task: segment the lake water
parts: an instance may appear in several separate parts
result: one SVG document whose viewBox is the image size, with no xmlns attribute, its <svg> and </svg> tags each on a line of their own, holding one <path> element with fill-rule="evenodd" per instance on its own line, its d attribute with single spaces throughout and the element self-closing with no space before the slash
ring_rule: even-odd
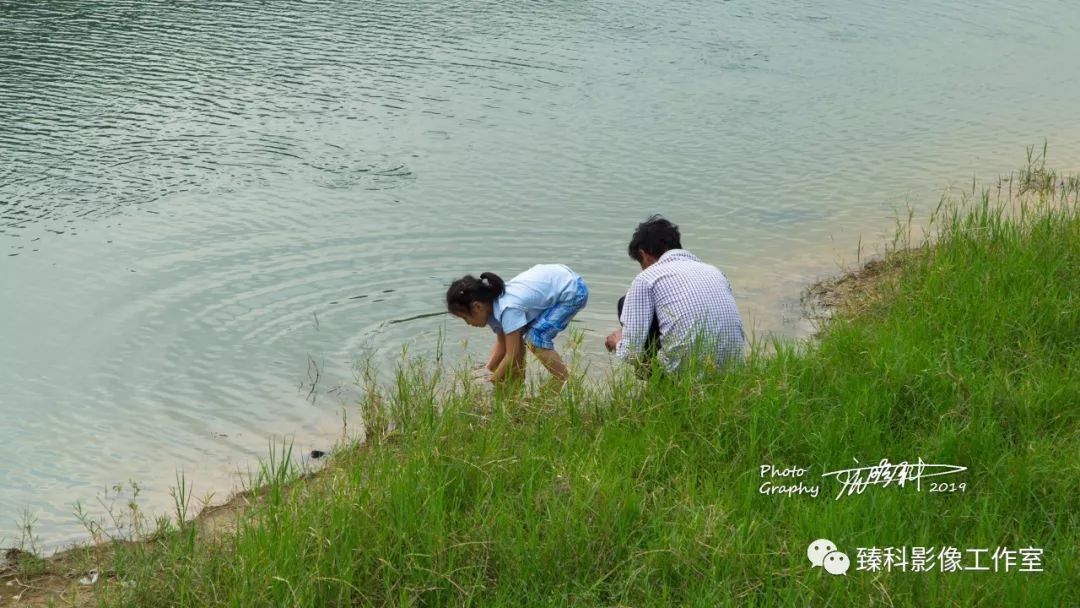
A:
<svg viewBox="0 0 1080 608">
<path fill-rule="evenodd" d="M 1050 140 L 1051 160 L 1068 169 L 1080 165 L 1080 11 L 1073 0 L 990 1 L 716 0 L 253 2 L 0 0 L 0 538 L 0 546 L 18 543 L 21 514 L 32 512 L 42 543 L 53 547 L 83 535 L 71 507 L 78 500 L 92 508 L 103 487 L 134 478 L 150 510 L 165 510 L 176 470 L 183 470 L 197 494 L 223 496 L 276 438 L 289 437 L 300 450 L 329 446 L 342 430 L 342 414 L 355 421 L 354 364 L 366 359 L 385 371 L 403 355 L 431 355 L 443 327 L 450 359 L 483 351 L 490 336 L 441 315 L 446 282 L 467 272 L 495 271 L 508 277 L 535 262 L 564 262 L 584 274 L 593 291 L 580 317 L 585 359 L 594 370 L 610 365 L 601 338 L 614 326 L 614 303 L 637 270 L 624 249 L 635 224 L 658 211 L 682 225 L 685 246 L 728 273 L 748 327 L 789 336 L 806 334 L 796 301 L 806 283 L 855 260 L 856 245 L 881 243 L 906 203 L 924 211 L 945 187 L 1009 171 L 1023 161 L 1026 146 Z"/>
</svg>

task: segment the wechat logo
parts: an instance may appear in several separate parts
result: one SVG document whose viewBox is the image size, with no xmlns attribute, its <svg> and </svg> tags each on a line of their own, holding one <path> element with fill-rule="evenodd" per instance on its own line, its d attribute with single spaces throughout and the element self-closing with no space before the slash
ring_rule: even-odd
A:
<svg viewBox="0 0 1080 608">
<path fill-rule="evenodd" d="M 850 567 L 850 559 L 845 553 L 838 551 L 835 544 L 826 539 L 819 539 L 811 542 L 807 549 L 807 556 L 813 567 L 823 567 L 824 570 L 834 575 L 845 575 Z"/>
</svg>

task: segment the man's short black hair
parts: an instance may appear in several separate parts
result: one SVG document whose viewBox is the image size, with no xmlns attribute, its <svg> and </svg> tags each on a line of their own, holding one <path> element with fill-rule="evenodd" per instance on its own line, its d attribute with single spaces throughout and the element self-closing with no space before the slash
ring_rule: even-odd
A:
<svg viewBox="0 0 1080 608">
<path fill-rule="evenodd" d="M 653 215 L 644 222 L 640 223 L 634 233 L 629 244 L 628 251 L 631 258 L 640 263 L 642 262 L 641 251 L 658 258 L 669 250 L 682 248 L 678 226 L 659 215 Z"/>
</svg>

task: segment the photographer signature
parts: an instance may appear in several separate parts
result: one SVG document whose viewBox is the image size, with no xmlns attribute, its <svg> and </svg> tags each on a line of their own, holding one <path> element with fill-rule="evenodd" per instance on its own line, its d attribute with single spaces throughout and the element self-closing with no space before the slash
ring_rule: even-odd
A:
<svg viewBox="0 0 1080 608">
<path fill-rule="evenodd" d="M 921 481 L 926 478 L 942 476 L 965 471 L 967 467 L 953 465 L 925 463 L 920 457 L 916 463 L 903 462 L 892 464 L 886 457 L 876 465 L 825 472 L 822 477 L 834 477 L 843 485 L 836 497 L 836 501 L 845 495 L 860 494 L 872 485 L 888 486 L 892 484 L 902 487 L 909 483 L 914 483 L 917 491 L 921 491 Z"/>
</svg>

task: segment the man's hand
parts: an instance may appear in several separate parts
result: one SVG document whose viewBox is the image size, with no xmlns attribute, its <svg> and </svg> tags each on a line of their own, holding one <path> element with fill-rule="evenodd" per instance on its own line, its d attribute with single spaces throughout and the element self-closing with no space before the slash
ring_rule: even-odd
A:
<svg viewBox="0 0 1080 608">
<path fill-rule="evenodd" d="M 618 342 L 622 340 L 622 329 L 620 328 L 612 332 L 605 340 L 605 346 L 608 351 L 611 352 L 615 350 Z"/>
</svg>

